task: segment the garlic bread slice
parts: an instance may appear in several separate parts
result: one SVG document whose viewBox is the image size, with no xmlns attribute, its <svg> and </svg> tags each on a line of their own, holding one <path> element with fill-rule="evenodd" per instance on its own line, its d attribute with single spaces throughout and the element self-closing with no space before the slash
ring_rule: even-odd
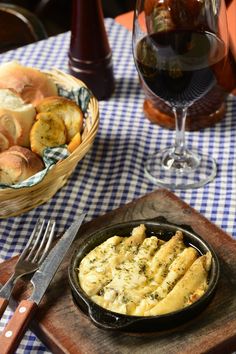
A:
<svg viewBox="0 0 236 354">
<path fill-rule="evenodd" d="M 37 114 L 37 120 L 34 124 L 31 130 L 30 135 L 30 140 L 31 150 L 41 156 L 43 156 L 43 152 L 46 147 L 53 147 L 61 145 L 66 143 L 66 128 L 64 123 L 61 117 L 55 114 L 48 112 L 42 113 Z"/>
<path fill-rule="evenodd" d="M 74 102 L 70 100 L 63 97 L 57 96 L 48 97 L 43 99 L 36 107 L 36 111 L 39 113 L 44 112 L 48 112 L 56 115 L 63 119 L 64 123 L 66 127 L 67 135 L 67 143 L 69 143 L 76 134 L 81 131 L 83 124 L 83 114 L 79 106 Z"/>
<path fill-rule="evenodd" d="M 67 147 L 69 152 L 71 153 L 81 144 L 82 140 L 82 138 L 80 132 L 76 133 L 78 134 L 74 134 L 76 135 L 72 138 Z"/>
</svg>

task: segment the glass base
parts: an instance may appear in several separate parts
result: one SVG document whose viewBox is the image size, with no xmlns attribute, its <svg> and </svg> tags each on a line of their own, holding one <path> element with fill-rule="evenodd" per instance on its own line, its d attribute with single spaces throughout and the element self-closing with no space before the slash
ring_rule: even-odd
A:
<svg viewBox="0 0 236 354">
<path fill-rule="evenodd" d="M 204 155 L 197 151 L 197 152 L 186 150 L 183 155 L 179 155 L 174 152 L 174 147 L 160 151 L 148 158 L 145 165 L 145 174 L 152 182 L 162 187 L 170 189 L 184 189 L 182 190 L 197 188 L 202 186 L 213 180 L 216 175 L 217 169 L 216 162 L 212 157 Z"/>
</svg>

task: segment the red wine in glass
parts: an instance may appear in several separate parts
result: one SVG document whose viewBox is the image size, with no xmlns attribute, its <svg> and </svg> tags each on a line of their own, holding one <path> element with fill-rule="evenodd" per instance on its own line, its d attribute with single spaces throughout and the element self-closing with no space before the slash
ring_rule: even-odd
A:
<svg viewBox="0 0 236 354">
<path fill-rule="evenodd" d="M 213 34 L 206 32 L 196 32 L 190 31 L 176 30 L 174 31 L 155 33 L 145 37 L 137 44 L 136 53 L 136 61 L 139 72 L 148 88 L 156 95 L 172 106 L 188 106 L 201 97 L 209 90 L 211 89 L 217 80 L 214 71 L 214 66 L 222 61 L 222 66 L 226 56 L 224 43 Z"/>
<path fill-rule="evenodd" d="M 136 0 L 133 30 L 133 53 L 136 66 L 142 83 L 145 87 L 145 91 L 149 91 L 171 107 L 175 116 L 176 132 L 174 144 L 148 157 L 145 166 L 145 172 L 148 178 L 157 185 L 171 189 L 187 189 L 201 187 L 215 178 L 217 170 L 216 162 L 212 156 L 208 156 L 199 151 L 190 150 L 185 143 L 185 124 L 188 107 L 198 100 L 216 85 L 224 70 L 224 66 L 228 53 L 228 34 L 225 5 L 223 0 L 216 2 L 200 2 L 197 11 L 191 11 L 191 22 L 188 17 L 190 3 L 185 0 Z"/>
</svg>

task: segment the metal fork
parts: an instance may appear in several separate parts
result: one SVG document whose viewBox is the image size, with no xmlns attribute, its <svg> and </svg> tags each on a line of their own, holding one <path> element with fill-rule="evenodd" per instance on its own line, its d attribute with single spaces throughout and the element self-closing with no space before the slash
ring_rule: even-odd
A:
<svg viewBox="0 0 236 354">
<path fill-rule="evenodd" d="M 35 272 L 38 268 L 47 255 L 51 244 L 53 239 L 55 228 L 55 223 L 50 220 L 47 223 L 45 220 L 39 219 L 36 224 L 34 229 L 28 241 L 15 266 L 14 272 L 0 290 L 0 318 L 1 318 L 9 302 L 10 297 L 15 284 L 17 280 L 27 274 Z"/>
</svg>

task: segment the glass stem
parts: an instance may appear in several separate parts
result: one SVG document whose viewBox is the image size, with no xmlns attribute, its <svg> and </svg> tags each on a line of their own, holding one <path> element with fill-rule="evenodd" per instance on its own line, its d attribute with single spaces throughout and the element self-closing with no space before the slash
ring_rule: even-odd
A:
<svg viewBox="0 0 236 354">
<path fill-rule="evenodd" d="M 179 156 L 183 156 L 184 155 L 186 150 L 185 145 L 185 126 L 187 114 L 187 107 L 174 107 L 173 110 L 175 117 L 175 126 L 176 132 L 174 148 L 174 154 Z"/>
</svg>

